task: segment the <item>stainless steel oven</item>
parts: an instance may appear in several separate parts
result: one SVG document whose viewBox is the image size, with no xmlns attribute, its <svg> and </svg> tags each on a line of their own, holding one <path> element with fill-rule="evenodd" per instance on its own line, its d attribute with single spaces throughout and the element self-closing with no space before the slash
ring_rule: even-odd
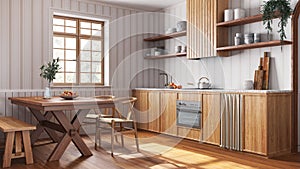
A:
<svg viewBox="0 0 300 169">
<path fill-rule="evenodd" d="M 201 102 L 197 101 L 190 101 L 178 100 L 176 101 L 177 119 L 177 126 L 182 126 L 194 128 L 201 128 L 202 115 L 201 108 Z"/>
</svg>

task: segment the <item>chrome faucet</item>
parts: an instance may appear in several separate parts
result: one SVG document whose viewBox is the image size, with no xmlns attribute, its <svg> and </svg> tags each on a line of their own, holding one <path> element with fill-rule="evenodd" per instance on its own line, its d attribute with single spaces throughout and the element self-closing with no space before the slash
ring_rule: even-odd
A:
<svg viewBox="0 0 300 169">
<path fill-rule="evenodd" d="M 164 86 L 167 87 L 169 84 L 168 78 L 168 74 L 166 73 L 161 73 L 158 75 L 162 76 L 161 75 L 165 76 L 165 82 Z"/>
</svg>

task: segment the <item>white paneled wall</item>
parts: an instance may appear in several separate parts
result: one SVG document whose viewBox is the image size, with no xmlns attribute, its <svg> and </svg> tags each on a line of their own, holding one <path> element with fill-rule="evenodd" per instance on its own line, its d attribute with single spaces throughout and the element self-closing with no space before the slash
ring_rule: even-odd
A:
<svg viewBox="0 0 300 169">
<path fill-rule="evenodd" d="M 218 57 L 206 58 L 199 60 L 188 60 L 184 58 L 179 58 L 165 59 L 164 64 L 164 70 L 169 73 L 181 84 L 185 87 L 188 87 L 187 83 L 191 82 L 196 86 L 199 78 L 203 76 L 209 77 L 213 83 L 215 87 L 220 87 L 228 89 L 241 89 L 244 80 L 254 78 L 254 72 L 257 68 L 259 63 L 259 57 L 263 57 L 263 52 L 271 52 L 272 61 L 271 62 L 270 85 L 271 89 L 291 89 L 291 46 L 284 46 L 282 47 L 271 47 L 256 49 L 246 50 L 238 52 L 233 52 L 231 57 L 223 58 Z M 175 26 L 178 20 L 186 20 L 186 5 L 185 2 L 165 9 L 166 14 L 166 19 L 165 26 L 166 28 Z M 247 16 L 258 14 L 260 5 L 264 2 L 257 0 L 229 0 L 229 8 L 235 8 L 240 7 L 246 9 Z M 236 26 L 231 29 L 229 39 L 233 45 L 233 38 L 237 32 L 246 33 L 251 33 L 249 32 L 267 34 L 261 21 L 257 23 L 249 24 L 242 26 Z M 174 51 L 175 46 L 186 42 L 185 38 L 179 38 L 175 40 L 169 40 L 165 43 L 167 50 Z M 277 20 L 274 24 L 274 30 L 273 35 L 274 39 L 280 39 L 276 32 L 277 30 Z M 287 27 L 287 35 L 288 39 L 291 39 L 291 27 L 290 23 Z M 293 7 L 296 4 L 297 0 L 292 0 Z"/>
</svg>

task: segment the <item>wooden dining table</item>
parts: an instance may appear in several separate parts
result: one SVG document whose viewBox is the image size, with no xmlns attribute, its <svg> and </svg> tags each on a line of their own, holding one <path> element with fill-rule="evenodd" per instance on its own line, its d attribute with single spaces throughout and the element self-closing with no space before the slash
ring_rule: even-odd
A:
<svg viewBox="0 0 300 169">
<path fill-rule="evenodd" d="M 84 117 L 91 109 L 106 108 L 110 108 L 114 107 L 114 102 L 112 99 L 108 99 L 88 97 L 79 97 L 71 100 L 67 100 L 59 97 L 53 97 L 50 99 L 45 99 L 42 97 L 10 97 L 9 99 L 13 105 L 14 104 L 22 106 L 27 107 L 36 119 L 38 121 L 37 128 L 31 135 L 31 139 L 33 144 L 39 138 L 43 131 L 45 131 L 53 141 L 57 143 L 48 160 L 49 161 L 54 161 L 59 160 L 65 151 L 68 146 L 72 141 L 77 148 L 83 156 L 89 156 L 93 155 L 79 134 L 80 122 L 81 117 Z M 65 113 L 66 110 L 72 110 L 76 111 L 76 112 L 72 119 L 68 119 Z M 57 132 L 63 133 L 60 137 Z"/>
</svg>

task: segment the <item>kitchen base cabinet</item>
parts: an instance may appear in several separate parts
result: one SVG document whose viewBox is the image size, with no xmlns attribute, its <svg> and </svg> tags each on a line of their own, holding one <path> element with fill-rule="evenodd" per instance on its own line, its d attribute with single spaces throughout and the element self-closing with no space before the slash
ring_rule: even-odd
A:
<svg viewBox="0 0 300 169">
<path fill-rule="evenodd" d="M 148 92 L 146 91 L 138 91 L 134 90 L 131 95 L 137 98 L 138 98 L 134 106 L 135 110 L 136 108 L 135 113 L 137 122 L 137 126 L 139 129 L 148 130 L 148 111 Z"/>
<path fill-rule="evenodd" d="M 177 135 L 180 137 L 189 139 L 193 140 L 200 141 L 201 134 L 201 130 L 199 129 L 192 128 L 179 126 L 177 128 Z"/>
<path fill-rule="evenodd" d="M 291 94 L 280 94 L 258 95 L 250 95 L 243 95 L 243 108 L 242 112 L 243 122 L 242 122 L 244 127 L 243 132 L 244 138 L 243 151 L 254 153 L 270 157 L 286 154 L 291 152 Z"/>
<path fill-rule="evenodd" d="M 203 142 L 212 144 L 216 145 L 220 145 L 220 138 L 221 140 L 220 133 L 220 106 L 221 105 L 220 98 L 220 94 L 203 94 L 202 115 L 202 123 L 203 121 L 202 130 L 202 140 Z"/>
<path fill-rule="evenodd" d="M 161 112 L 160 99 L 160 92 L 154 91 L 150 91 L 152 92 L 148 92 L 148 126 L 148 130 L 151 131 L 155 132 L 159 132 L 161 131 L 160 126 L 160 115 L 162 111 Z"/>
<path fill-rule="evenodd" d="M 161 124 L 161 132 L 167 134 L 175 136 L 177 136 L 176 116 L 176 107 L 177 93 L 175 92 L 161 92 L 161 97 L 160 101 L 161 105 L 160 110 L 161 108 L 162 112 L 160 120 Z"/>
</svg>

